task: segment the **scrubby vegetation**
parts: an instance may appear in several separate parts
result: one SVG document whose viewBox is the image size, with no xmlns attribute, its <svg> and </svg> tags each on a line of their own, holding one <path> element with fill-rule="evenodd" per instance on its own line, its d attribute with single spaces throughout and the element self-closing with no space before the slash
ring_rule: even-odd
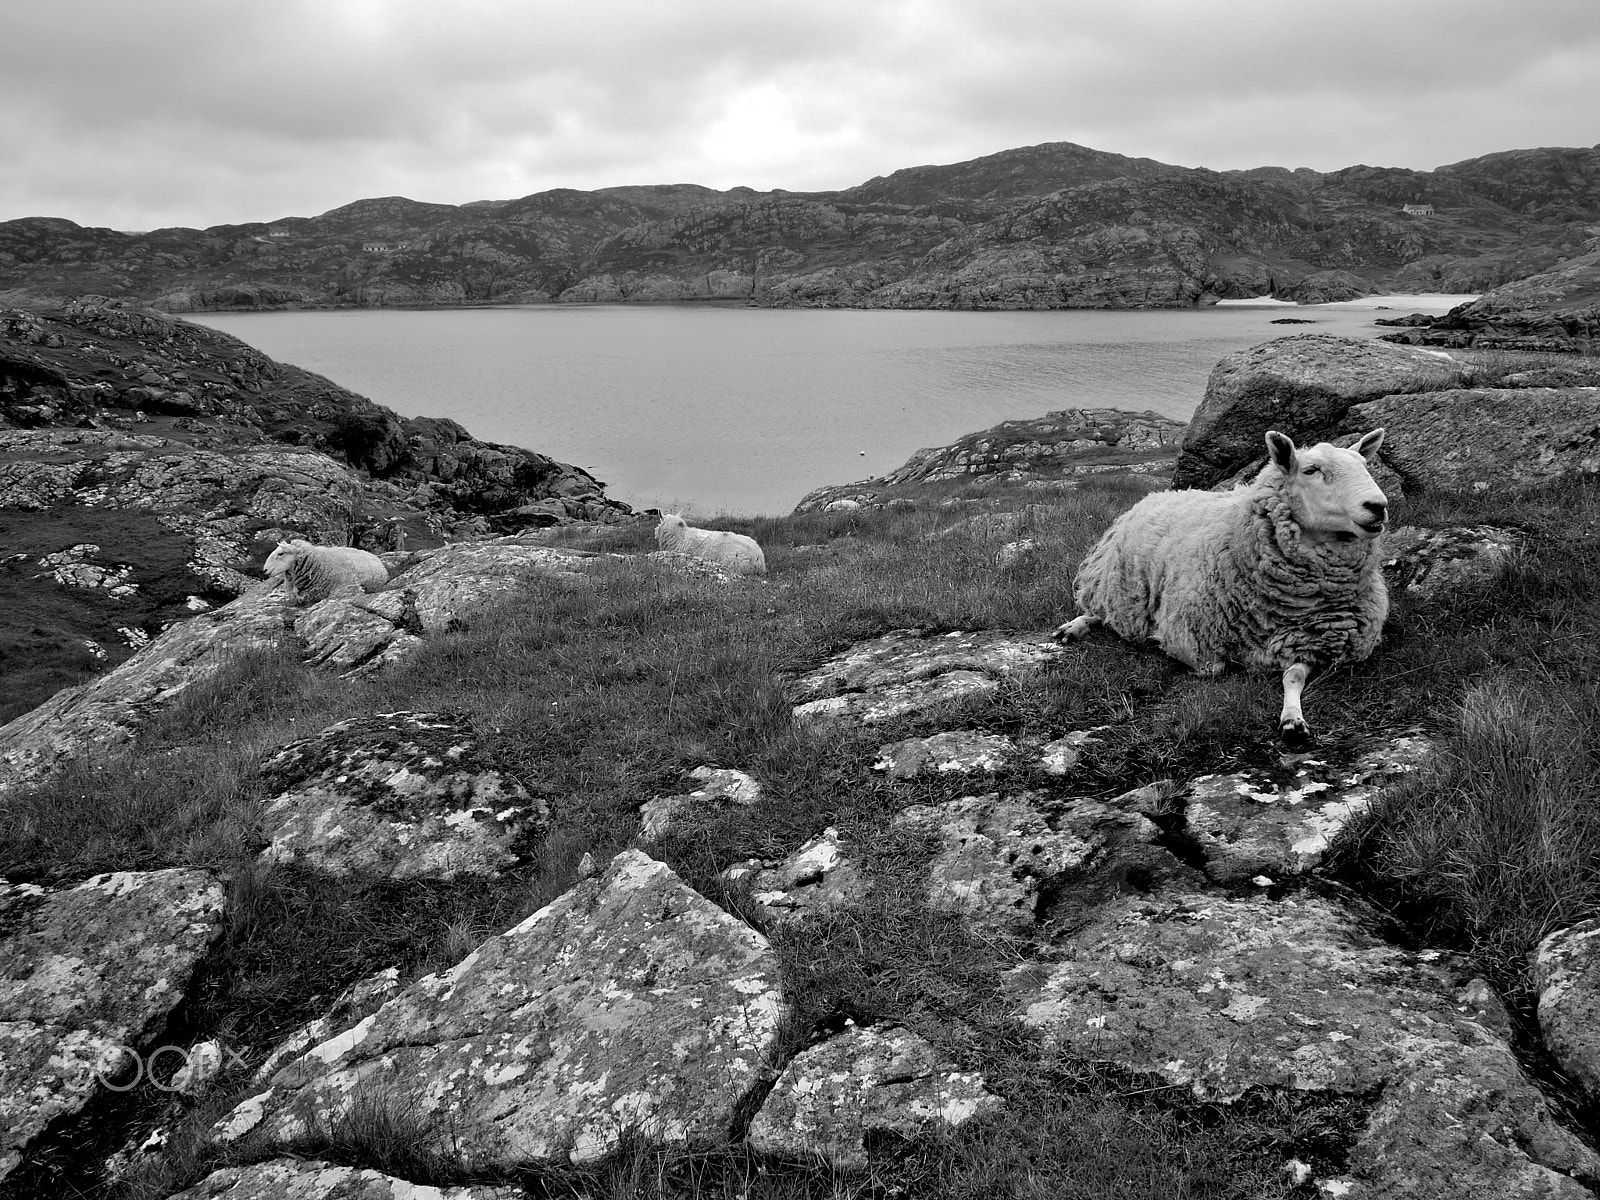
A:
<svg viewBox="0 0 1600 1200">
<path fill-rule="evenodd" d="M 534 1197 L 1288 1197 L 1314 1194 L 1283 1171 L 1291 1157 L 1332 1172 L 1363 1114 L 1359 1101 L 1259 1094 L 1229 1107 L 1043 1050 L 1009 1015 L 999 976 L 1029 953 L 1027 944 L 982 937 L 925 907 L 917 881 L 932 847 L 889 823 L 900 807 L 961 796 L 972 784 L 941 777 L 892 786 L 867 769 L 881 743 L 953 727 L 1052 737 L 1094 724 L 1111 727 L 1068 784 L 1018 769 L 1003 784 L 1103 798 L 1158 780 L 1275 762 L 1276 675 L 1197 678 L 1158 653 L 1097 634 L 1061 664 L 953 711 L 813 735 L 794 728 L 782 681 L 854 641 L 893 629 L 1048 629 L 1071 611 L 1070 580 L 1080 556 L 1141 489 L 1110 483 L 1046 494 L 969 483 L 945 496 L 1029 513 L 1021 532 L 1036 545 L 1004 570 L 994 564 L 1003 535 L 951 526 L 981 508 L 937 505 L 730 522 L 765 546 L 771 580 L 731 587 L 619 560 L 578 581 L 530 578 L 520 594 L 374 678 L 345 682 L 306 668 L 290 650 L 244 655 L 212 683 L 189 690 L 133 753 L 82 763 L 38 791 L 0 800 L 0 876 L 59 883 L 111 868 L 204 864 L 231 877 L 230 929 L 178 1020 L 185 1033 L 219 1036 L 254 1059 L 353 980 L 398 963 L 403 980 L 443 967 L 570 887 L 586 851 L 603 861 L 633 839 L 641 802 L 683 790 L 686 771 L 705 763 L 745 769 L 762 781 L 766 802 L 709 816 L 651 848 L 699 891 L 759 925 L 761 919 L 719 873 L 734 860 L 787 854 L 830 824 L 861 851 L 872 899 L 853 912 L 769 931 L 795 1011 L 788 1050 L 844 1022 L 899 1021 L 990 1082 L 1007 1107 L 940 1140 L 876 1146 L 866 1175 L 763 1159 L 741 1148 L 700 1156 L 636 1146 L 599 1168 L 553 1168 L 515 1180 Z M 1477 957 L 1493 980 L 1526 1003 L 1524 953 L 1544 931 L 1600 910 L 1600 702 L 1600 486 L 1590 479 L 1516 497 L 1439 497 L 1401 508 L 1400 522 L 1516 526 L 1527 548 L 1503 578 L 1423 602 L 1399 593 L 1378 654 L 1317 681 L 1307 697 L 1325 741 L 1354 741 L 1382 729 L 1425 728 L 1446 745 L 1434 768 L 1383 798 L 1335 859 L 1340 875 L 1420 936 Z M 253 827 L 262 792 L 254 768 L 270 749 L 352 714 L 403 709 L 464 712 L 504 765 L 551 806 L 553 831 L 530 861 L 494 885 L 330 885 L 288 870 L 257 876 Z M 408 1159 L 407 1115 L 378 1107 L 323 1133 L 305 1151 L 435 1184 L 467 1181 L 456 1163 Z M 162 1197 L 221 1163 L 197 1135 L 244 1088 L 247 1073 L 236 1067 L 186 1119 L 164 1169 L 130 1178 L 123 1195 Z M 38 1193 L 87 1184 L 81 1169 L 155 1114 L 132 1098 L 104 1113 L 107 1145 L 63 1146 L 30 1170 Z M 551 541 L 610 552 L 654 548 L 648 525 L 551 533 Z"/>
</svg>

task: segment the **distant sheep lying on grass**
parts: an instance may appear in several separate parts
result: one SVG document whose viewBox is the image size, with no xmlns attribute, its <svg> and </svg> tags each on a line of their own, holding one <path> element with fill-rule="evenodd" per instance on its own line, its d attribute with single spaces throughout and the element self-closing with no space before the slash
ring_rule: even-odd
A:
<svg viewBox="0 0 1600 1200">
<path fill-rule="evenodd" d="M 1301 695 L 1310 670 L 1366 658 L 1376 646 L 1389 607 L 1378 540 L 1387 517 L 1387 500 L 1366 469 L 1383 441 L 1383 429 L 1365 434 L 1350 450 L 1323 443 L 1299 450 L 1288 436 L 1272 430 L 1265 435 L 1270 460 L 1252 482 L 1222 493 L 1190 489 L 1149 495 L 1117 519 L 1080 566 L 1074 585 L 1079 615 L 1056 630 L 1059 641 L 1081 637 L 1090 626 L 1103 623 L 1129 640 L 1153 640 L 1168 654 L 1203 674 L 1218 674 L 1227 662 L 1283 670 L 1282 740 L 1293 750 L 1309 746 L 1312 736 L 1301 711 Z"/>
<path fill-rule="evenodd" d="M 265 561 L 264 570 L 267 578 L 286 585 L 288 603 L 293 604 L 315 602 L 326 598 L 337 587 L 354 583 L 371 592 L 382 587 L 388 582 L 388 571 L 381 559 L 367 551 L 350 547 L 315 545 L 301 538 L 279 543 Z"/>
<path fill-rule="evenodd" d="M 693 556 L 716 564 L 732 572 L 744 574 L 766 574 L 766 566 L 763 552 L 754 538 L 734 532 L 702 529 L 689 526 L 682 516 L 675 514 L 664 514 L 654 533 L 660 550 Z"/>
</svg>

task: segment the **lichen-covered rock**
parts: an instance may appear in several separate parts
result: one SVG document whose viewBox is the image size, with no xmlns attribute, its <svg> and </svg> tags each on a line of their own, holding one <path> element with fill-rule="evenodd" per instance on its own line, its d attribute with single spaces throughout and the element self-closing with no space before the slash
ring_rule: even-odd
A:
<svg viewBox="0 0 1600 1200">
<path fill-rule="evenodd" d="M 728 868 L 722 875 L 730 882 L 748 886 L 750 899 L 768 920 L 777 924 L 853 906 L 865 896 L 871 884 L 844 853 L 837 828 L 831 826 L 786 858 L 773 860 L 751 859 Z"/>
<path fill-rule="evenodd" d="M 640 838 L 644 841 L 653 841 L 672 833 L 679 822 L 692 814 L 707 813 L 726 806 L 744 807 L 757 803 L 761 798 L 760 784 L 744 772 L 703 765 L 690 772 L 690 777 L 702 782 L 700 787 L 686 794 L 654 798 L 640 807 Z"/>
<path fill-rule="evenodd" d="M 1427 529 L 1405 525 L 1386 534 L 1384 572 L 1391 594 L 1403 592 L 1423 599 L 1481 589 L 1494 581 L 1505 571 L 1524 540 L 1517 531 L 1488 526 Z"/>
<path fill-rule="evenodd" d="M 1047 816 L 1028 794 L 1011 799 L 993 793 L 929 805 L 910 806 L 894 818 L 894 827 L 925 831 L 938 837 L 941 846 L 928 866 L 927 899 L 932 909 L 959 914 L 975 925 L 1020 933 L 1033 925 L 1041 894 L 1071 875 L 1086 875 L 1128 845 L 1151 848 L 1159 832 L 1147 818 L 1087 800 L 1075 800 Z"/>
<path fill-rule="evenodd" d="M 1380 790 L 1401 776 L 1416 770 L 1431 753 L 1431 742 L 1419 735 L 1386 738 L 1347 766 L 1318 758 L 1304 758 L 1277 768 L 1257 768 L 1226 775 L 1204 775 L 1190 781 L 1185 812 L 1186 829 L 1206 857 L 1206 873 L 1217 882 L 1235 885 L 1262 875 L 1274 881 L 1304 872 L 1319 864 L 1332 841 L 1351 820 L 1366 812 Z"/>
<path fill-rule="evenodd" d="M 1000 1109 L 1002 1101 L 987 1090 L 980 1074 L 960 1071 L 956 1065 L 941 1059 L 930 1043 L 903 1028 L 851 1027 L 798 1055 L 785 1070 L 750 1126 L 747 1141 L 757 1152 L 807 1160 L 819 1157 L 841 1169 L 859 1169 L 868 1166 L 867 1142 L 873 1135 L 888 1133 L 908 1140 L 934 1128 L 951 1128 Z"/>
<path fill-rule="evenodd" d="M 263 781 L 277 792 L 264 808 L 262 826 L 270 845 L 261 853 L 265 862 L 295 863 L 332 874 L 378 878 L 451 880 L 463 877 L 492 877 L 519 858 L 519 850 L 544 833 L 548 810 L 487 756 L 475 733 L 455 715 L 433 713 L 397 712 L 346 719 L 309 738 L 290 743 L 272 754 L 262 766 Z"/>
<path fill-rule="evenodd" d="M 1230 900 L 1215 895 L 1172 893 L 1149 899 L 1123 898 L 1103 906 L 1087 924 L 1052 948 L 1057 958 L 1013 970 L 1021 1019 L 1068 1052 L 1190 1087 L 1199 1096 L 1229 1102 L 1258 1087 L 1379 1096 L 1366 1129 L 1351 1151 L 1351 1184 L 1371 1186 L 1370 1196 L 1575 1196 L 1569 1176 L 1600 1181 L 1600 1159 L 1556 1122 L 1537 1088 L 1522 1073 L 1509 1049 L 1434 952 L 1414 953 L 1384 944 L 1361 930 L 1348 914 L 1320 898 Z M 1541 1180 L 1546 1191 L 1524 1189 L 1525 1179 Z M 1415 1193 L 1399 1182 L 1421 1180 Z"/>
<path fill-rule="evenodd" d="M 594 555 L 544 546 L 520 535 L 479 541 L 455 543 L 413 556 L 412 562 L 379 593 L 329 598 L 292 614 L 295 633 L 305 641 L 307 660 L 343 671 L 370 670 L 392 662 L 417 645 L 422 637 L 460 628 L 476 610 L 518 589 L 530 573 L 577 578 Z"/>
<path fill-rule="evenodd" d="M 437 1187 L 421 1186 L 369 1169 L 361 1169 L 312 1160 L 285 1158 L 215 1171 L 199 1183 L 169 1198 L 169 1200 L 511 1200 L 524 1194 L 520 1188 L 481 1186 Z"/>
<path fill-rule="evenodd" d="M 1213 368 L 1205 394 L 1188 427 L 1173 477 L 1174 488 L 1209 487 L 1226 479 L 1264 454 L 1263 437 L 1268 428 L 1284 431 L 1300 442 L 1315 441 L 1334 429 L 1355 404 L 1396 393 L 1416 391 L 1423 382 L 1439 387 L 1468 378 L 1468 368 L 1434 352 L 1375 341 L 1309 334 L 1278 339 L 1226 356 Z M 1385 443 L 1391 446 L 1397 441 L 1391 429 Z"/>
<path fill-rule="evenodd" d="M 1542 940 L 1529 956 L 1539 994 L 1537 1013 L 1546 1047 L 1569 1075 L 1576 1079 L 1590 1097 L 1600 1099 L 1600 917 L 1552 933 Z"/>
<path fill-rule="evenodd" d="M 1382 460 L 1401 477 L 1408 495 L 1434 490 L 1504 492 L 1565 477 L 1600 474 L 1600 389 L 1590 388 L 1475 388 L 1391 395 L 1351 407 L 1342 430 L 1386 428 Z"/>
<path fill-rule="evenodd" d="M 298 1028 L 277 1044 L 252 1075 L 252 1083 L 257 1086 L 264 1086 L 284 1064 L 369 1016 L 400 991 L 398 967 L 389 967 L 354 983 L 339 995 L 324 1015 Z"/>
<path fill-rule="evenodd" d="M 1108 727 L 1097 727 L 1088 730 L 1072 731 L 1048 742 L 1039 747 L 1038 764 L 1048 775 L 1061 776 L 1069 774 L 1081 760 L 1084 747 L 1098 743 L 1101 739 L 1096 735 Z"/>
<path fill-rule="evenodd" d="M 898 630 L 850 648 L 795 682 L 795 719 L 808 724 L 823 725 L 852 720 L 871 724 L 999 689 L 1002 679 L 1023 675 L 1061 657 L 1063 649 L 1047 632 L 1017 635 L 986 631 L 925 635 L 913 630 Z"/>
<path fill-rule="evenodd" d="M 1015 744 L 1007 737 L 967 731 L 949 731 L 922 738 L 910 738 L 881 747 L 871 769 L 886 772 L 890 779 L 909 779 L 925 773 L 964 774 L 999 771 L 1005 766 L 1007 758 L 1016 752 Z"/>
<path fill-rule="evenodd" d="M 126 1057 L 160 1029 L 168 1014 L 182 1000 L 192 972 L 222 930 L 223 888 L 205 871 L 174 869 L 152 872 L 126 872 L 97 876 L 73 888 L 49 893 L 35 886 L 0 884 L 0 1158 L 0 1179 L 17 1166 L 23 1150 L 51 1121 L 79 1110 L 96 1092 L 101 1078 L 122 1080 Z"/>
<path fill-rule="evenodd" d="M 550 1160 L 592 1161 L 612 1151 L 630 1130 L 653 1143 L 706 1147 L 726 1143 L 737 1108 L 762 1078 L 785 1008 L 777 983 L 777 959 L 763 937 L 692 891 L 667 867 L 636 851 L 625 851 L 598 877 L 584 881 L 504 934 L 492 938 L 451 970 L 419 979 L 371 1016 L 280 1069 L 266 1091 L 240 1104 L 216 1129 L 222 1140 L 251 1136 L 256 1147 L 291 1142 L 341 1119 L 359 1105 L 398 1105 L 429 1132 L 429 1150 L 449 1149 L 473 1169 L 507 1169 Z"/>
<path fill-rule="evenodd" d="M 92 749 L 112 748 L 129 742 L 139 728 L 183 690 L 213 675 L 240 652 L 277 645 L 283 637 L 281 602 L 263 584 L 241 598 L 214 611 L 200 613 L 169 628 L 115 670 L 79 687 L 64 689 L 39 706 L 0 728 L 0 792 L 44 778 L 64 761 Z"/>
</svg>

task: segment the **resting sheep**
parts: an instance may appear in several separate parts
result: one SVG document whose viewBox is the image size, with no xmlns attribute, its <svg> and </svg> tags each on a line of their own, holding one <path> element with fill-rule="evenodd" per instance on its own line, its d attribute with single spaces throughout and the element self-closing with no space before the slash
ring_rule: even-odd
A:
<svg viewBox="0 0 1600 1200">
<path fill-rule="evenodd" d="M 656 528 L 655 535 L 659 549 L 699 558 L 716 564 L 732 572 L 743 574 L 766 574 L 766 566 L 763 553 L 758 543 L 751 537 L 733 532 L 690 527 L 681 515 L 665 514 Z"/>
<path fill-rule="evenodd" d="M 1269 460 L 1252 482 L 1223 493 L 1192 489 L 1150 494 L 1117 519 L 1080 566 L 1074 584 L 1079 615 L 1056 630 L 1059 641 L 1080 637 L 1092 625 L 1104 623 L 1129 640 L 1154 640 L 1164 652 L 1203 674 L 1218 674 L 1229 660 L 1248 667 L 1282 669 L 1284 691 L 1280 735 L 1291 749 L 1304 748 L 1312 740 L 1301 710 L 1301 695 L 1310 670 L 1367 658 L 1377 643 L 1389 607 L 1378 540 L 1387 517 L 1387 500 L 1367 470 L 1384 437 L 1377 428 L 1346 450 L 1324 442 L 1304 449 L 1276 430 L 1265 434 Z"/>
<path fill-rule="evenodd" d="M 378 590 L 388 582 L 388 571 L 381 559 L 367 551 L 351 547 L 315 545 L 302 539 L 280 541 L 264 563 L 265 575 L 276 584 L 285 584 L 287 601 L 292 604 L 324 599 L 337 587 L 355 583 L 368 591 Z"/>
</svg>

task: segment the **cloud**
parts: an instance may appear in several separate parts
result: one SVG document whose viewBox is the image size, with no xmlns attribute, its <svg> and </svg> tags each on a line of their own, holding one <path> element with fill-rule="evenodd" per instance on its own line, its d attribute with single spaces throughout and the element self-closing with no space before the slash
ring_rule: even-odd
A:
<svg viewBox="0 0 1600 1200">
<path fill-rule="evenodd" d="M 1 80 L 0 218 L 47 214 L 129 229 L 313 214 L 363 196 L 400 194 L 443 203 L 514 196 L 548 188 L 667 182 L 805 190 L 844 187 L 907 165 L 955 161 L 1039 141 L 1071 140 L 1118 152 L 1219 168 L 1274 164 L 1330 169 L 1359 161 L 1424 168 L 1500 149 L 1592 141 L 1592 68 L 1600 48 L 1600 17 L 1589 0 L 1459 0 L 1449 8 L 1358 0 L 1134 0 L 1064 3 L 1059 0 L 583 0 L 467 0 L 447 6 L 410 0 L 117 0 L 54 0 L 7 15 L 8 68 Z"/>
</svg>

